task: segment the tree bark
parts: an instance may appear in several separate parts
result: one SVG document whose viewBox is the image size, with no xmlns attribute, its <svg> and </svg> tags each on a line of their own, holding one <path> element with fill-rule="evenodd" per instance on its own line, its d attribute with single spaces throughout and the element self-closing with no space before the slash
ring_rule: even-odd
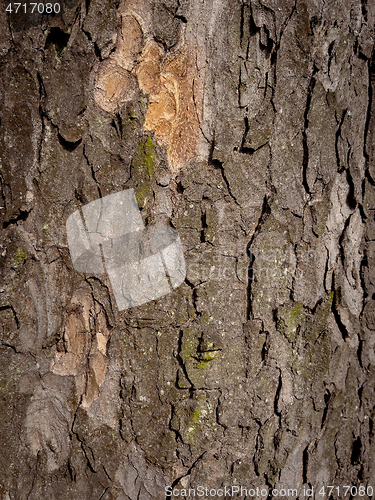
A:
<svg viewBox="0 0 375 500">
<path fill-rule="evenodd" d="M 190 498 L 188 489 L 207 488 L 209 498 L 220 498 L 220 489 L 234 497 L 252 496 L 273 497 L 284 488 L 288 498 L 371 498 L 375 484 L 373 427 L 375 415 L 375 107 L 374 4 L 365 0 L 198 0 L 74 1 L 61 2 L 61 12 L 53 16 L 6 13 L 4 4 L 0 15 L 1 101 L 1 246 L 0 316 L 1 320 L 1 462 L 0 499 L 97 499 L 140 500 L 170 498 L 171 487 L 183 498 Z M 65 225 L 69 215 L 94 200 L 132 187 L 145 224 L 176 227 L 182 242 L 186 264 L 186 281 L 168 296 L 119 312 L 108 275 L 74 271 Z"/>
</svg>

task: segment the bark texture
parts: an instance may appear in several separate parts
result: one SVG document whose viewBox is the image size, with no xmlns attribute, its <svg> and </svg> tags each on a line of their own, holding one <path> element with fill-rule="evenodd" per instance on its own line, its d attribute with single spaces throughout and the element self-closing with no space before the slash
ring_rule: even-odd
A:
<svg viewBox="0 0 375 500">
<path fill-rule="evenodd" d="M 62 13 L 53 17 L 7 17 L 4 6 L 0 14 L 0 93 L 1 279 L 0 283 L 1 365 L 0 500 L 165 499 L 165 487 L 185 488 L 239 485 L 249 488 L 296 488 L 302 500 L 304 487 L 314 487 L 314 499 L 323 485 L 375 485 L 375 393 L 375 109 L 374 2 L 362 0 L 134 0 L 65 1 Z M 102 275 L 81 274 L 73 270 L 64 226 L 69 215 L 94 199 L 133 187 L 145 224 L 168 224 L 179 230 L 187 266 L 186 282 L 169 296 L 119 313 L 109 281 Z M 343 498 L 335 489 L 331 498 Z"/>
</svg>

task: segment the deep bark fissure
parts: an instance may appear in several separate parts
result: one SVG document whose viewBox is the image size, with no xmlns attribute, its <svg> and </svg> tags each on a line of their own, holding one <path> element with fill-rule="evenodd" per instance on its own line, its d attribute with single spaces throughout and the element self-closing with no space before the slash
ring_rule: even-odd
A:
<svg viewBox="0 0 375 500">
<path fill-rule="evenodd" d="M 345 166 L 340 165 L 340 160 L 338 148 L 338 141 L 340 137 L 342 140 L 341 133 L 341 129 L 348 109 L 344 109 L 339 124 L 338 122 L 338 127 L 336 133 L 335 148 L 337 167 L 337 171 L 340 173 L 344 170 Z"/>
<path fill-rule="evenodd" d="M 313 93 L 316 81 L 315 74 L 317 73 L 317 69 L 315 66 L 308 85 L 307 94 L 306 105 L 304 115 L 304 127 L 302 132 L 303 146 L 302 174 L 303 180 L 303 185 L 307 195 L 311 195 L 311 194 L 307 179 L 307 172 L 309 164 L 309 153 L 307 133 L 309 122 L 308 115 L 310 110 Z"/>
</svg>

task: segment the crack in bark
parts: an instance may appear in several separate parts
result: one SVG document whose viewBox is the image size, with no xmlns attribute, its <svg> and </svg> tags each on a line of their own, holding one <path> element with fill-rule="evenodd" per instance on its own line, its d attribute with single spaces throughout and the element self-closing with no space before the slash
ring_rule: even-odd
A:
<svg viewBox="0 0 375 500">
<path fill-rule="evenodd" d="M 90 169 L 92 178 L 94 181 L 97 187 L 99 196 L 101 199 L 102 195 L 101 188 L 100 189 L 100 184 L 96 178 L 96 177 L 93 165 L 91 164 L 87 155 L 85 145 L 83 147 L 83 155 Z"/>
<path fill-rule="evenodd" d="M 33 208 L 29 208 L 31 209 L 25 210 L 19 209 L 16 213 L 12 215 L 10 219 L 4 221 L 2 225 L 3 229 L 7 229 L 10 225 L 18 225 L 19 222 L 25 222 L 30 214 Z"/>
<path fill-rule="evenodd" d="M 333 395 L 331 393 L 328 389 L 326 389 L 326 393 L 324 395 L 325 406 L 323 412 L 321 424 L 321 429 L 322 429 L 326 420 L 331 400 Z"/>
<path fill-rule="evenodd" d="M 45 131 L 44 119 L 46 116 L 43 106 L 46 96 L 46 92 L 42 78 L 39 72 L 37 72 L 37 77 L 39 88 L 38 86 L 39 94 L 39 101 L 38 112 L 40 117 L 41 123 L 41 130 L 37 157 L 38 159 L 38 169 L 40 174 L 40 166 L 42 158 L 42 150 Z"/>
<path fill-rule="evenodd" d="M 200 132 L 207 143 L 208 144 L 212 143 L 208 137 L 207 137 L 203 130 L 201 121 L 198 110 L 200 110 L 196 101 L 194 89 L 195 89 L 195 82 L 196 80 L 194 76 L 192 83 L 192 96 L 195 112 L 196 117 Z M 195 61 L 196 69 L 199 73 L 197 61 Z"/>
<path fill-rule="evenodd" d="M 21 328 L 20 327 L 20 323 L 16 312 L 13 306 L 14 305 L 8 304 L 7 305 L 1 306 L 0 307 L 0 311 L 10 310 L 13 317 L 15 321 L 17 329 Z"/>
<path fill-rule="evenodd" d="M 189 392 L 191 397 L 194 390 L 196 390 L 196 389 L 193 383 L 190 379 L 184 362 L 181 355 L 182 350 L 182 346 L 183 332 L 181 329 L 179 333 L 178 345 L 178 349 L 176 354 L 175 355 L 176 360 L 177 360 L 182 371 L 186 379 L 190 385 Z M 180 390 L 180 386 L 179 388 L 176 380 L 176 385 Z"/>
<path fill-rule="evenodd" d="M 372 115 L 373 93 L 373 85 L 375 85 L 375 53 L 374 49 L 372 55 L 368 61 L 368 103 L 366 116 L 366 120 L 364 129 L 363 152 L 364 157 L 365 161 L 366 174 L 370 177 L 373 182 L 375 182 L 375 179 L 372 179 L 369 170 L 369 165 L 368 165 L 370 157 L 367 148 L 367 142 L 369 138 L 370 132 L 369 126 Z"/>
<path fill-rule="evenodd" d="M 307 479 L 308 467 L 309 456 L 308 449 L 308 444 L 303 451 L 302 458 L 302 465 L 303 463 L 302 470 L 302 478 L 303 484 L 307 484 L 308 483 Z"/>
<path fill-rule="evenodd" d="M 347 109 L 346 107 L 342 113 L 342 115 L 340 121 L 336 123 L 338 123 L 338 127 L 336 131 L 335 138 L 335 150 L 337 167 L 337 171 L 340 173 L 346 168 L 340 164 L 340 160 L 338 148 L 338 141 L 340 137 L 342 139 L 341 135 L 341 131 L 343 123 L 347 113 Z M 336 120 L 337 122 L 337 118 L 336 116 Z"/>
<path fill-rule="evenodd" d="M 250 250 L 248 245 L 247 251 L 249 258 L 250 258 L 248 270 L 247 296 L 247 308 L 246 317 L 247 321 L 254 319 L 254 317 L 252 309 L 252 284 L 255 278 L 255 272 L 253 266 L 254 261 L 255 263 L 255 257 Z"/>
<path fill-rule="evenodd" d="M 63 149 L 69 152 L 73 152 L 82 142 L 82 138 L 75 142 L 70 142 L 64 139 L 64 137 L 58 132 L 57 134 L 58 140 Z"/>
<path fill-rule="evenodd" d="M 78 409 L 79 409 L 82 403 L 83 399 L 83 394 L 80 399 L 79 403 L 75 411 L 71 427 L 71 432 L 76 438 L 79 443 L 85 457 L 87 464 L 88 467 L 90 471 L 96 474 L 96 472 L 85 449 L 85 440 L 80 438 L 78 432 L 75 431 L 74 428 L 77 416 Z M 94 456 L 92 451 L 90 447 L 86 444 L 86 445 L 90 451 L 93 459 L 94 459 Z"/>
<path fill-rule="evenodd" d="M 332 279 L 332 288 L 334 291 L 334 299 L 332 303 L 332 309 L 335 319 L 337 325 L 341 333 L 343 340 L 346 341 L 349 337 L 349 333 L 346 327 L 342 321 L 341 322 L 340 314 L 338 310 L 338 300 L 337 294 L 341 294 L 341 287 L 337 288 L 336 290 L 335 283 L 335 272 L 333 272 Z"/>
<path fill-rule="evenodd" d="M 259 217 L 255 228 L 252 236 L 246 248 L 247 253 L 250 258 L 250 261 L 248 271 L 247 303 L 247 320 L 251 320 L 254 319 L 252 308 L 252 300 L 251 293 L 252 283 L 256 277 L 253 268 L 253 264 L 255 261 L 255 257 L 250 250 L 252 244 L 256 237 L 259 233 L 268 216 L 270 215 L 271 209 L 269 203 L 269 199 L 266 194 L 263 200 L 263 204 L 261 213 Z"/>
<path fill-rule="evenodd" d="M 240 206 L 236 198 L 231 191 L 229 182 L 225 174 L 225 170 L 224 166 L 222 162 L 216 159 L 213 159 L 213 152 L 215 148 L 215 136 L 213 140 L 211 143 L 211 148 L 209 153 L 208 164 L 213 166 L 214 168 L 219 170 L 221 172 L 222 178 L 227 188 L 229 194 L 233 200 L 236 204 L 236 205 Z"/>
<path fill-rule="evenodd" d="M 104 491 L 101 496 L 100 496 L 98 500 L 101 500 L 109 489 L 109 487 L 106 487 L 104 490 Z"/>
<path fill-rule="evenodd" d="M 317 69 L 318 68 L 314 67 L 310 80 L 307 91 L 307 97 L 305 110 L 304 115 L 304 125 L 302 133 L 303 152 L 303 156 L 302 167 L 303 167 L 302 174 L 302 181 L 305 191 L 308 196 L 311 196 L 311 194 L 307 179 L 307 172 L 309 160 L 309 153 L 307 135 L 307 131 L 309 126 L 309 122 L 308 115 L 310 110 L 312 97 L 316 81 L 315 74 L 317 73 Z"/>
<path fill-rule="evenodd" d="M 193 470 L 208 452 L 206 451 L 205 451 L 196 459 L 192 465 L 184 475 L 180 476 L 176 479 L 173 481 L 171 485 L 172 489 L 175 488 L 180 481 L 182 479 L 186 477 L 191 475 L 191 473 Z M 166 500 L 170 500 L 170 495 L 166 494 Z"/>
</svg>

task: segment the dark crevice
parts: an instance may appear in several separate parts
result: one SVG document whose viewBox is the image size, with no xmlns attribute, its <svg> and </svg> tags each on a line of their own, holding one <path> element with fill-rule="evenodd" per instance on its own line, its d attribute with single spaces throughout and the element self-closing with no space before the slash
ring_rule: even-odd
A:
<svg viewBox="0 0 375 500">
<path fill-rule="evenodd" d="M 252 236 L 246 248 L 247 255 L 249 256 L 250 260 L 248 271 L 247 303 L 247 320 L 253 319 L 252 304 L 252 284 L 256 277 L 255 272 L 253 268 L 253 264 L 255 260 L 255 256 L 250 250 L 253 243 L 256 237 L 259 233 L 268 216 L 271 214 L 271 210 L 267 196 L 265 195 L 263 202 L 261 214 L 258 220 L 256 227 Z"/>
<path fill-rule="evenodd" d="M 258 151 L 265 146 L 269 144 L 268 141 L 267 142 L 263 144 L 257 148 L 256 149 L 248 147 L 242 146 L 240 148 L 240 153 L 251 155 L 252 155 L 257 151 Z"/>
<path fill-rule="evenodd" d="M 363 384 L 358 390 L 358 395 L 360 403 L 360 407 L 362 404 L 362 400 L 363 388 Z"/>
<path fill-rule="evenodd" d="M 297 4 L 297 0 L 295 0 L 295 2 L 290 13 L 285 20 L 282 25 L 280 31 L 280 36 L 278 44 L 278 48 L 279 48 L 281 41 L 281 39 L 286 28 L 295 11 L 296 11 Z"/>
<path fill-rule="evenodd" d="M 366 169 L 365 173 L 365 177 L 372 186 L 375 186 L 375 181 L 371 176 L 369 170 L 370 169 Z"/>
<path fill-rule="evenodd" d="M 374 182 L 370 175 L 368 166 L 370 157 L 369 158 L 369 153 L 367 150 L 367 144 L 370 137 L 370 126 L 370 122 L 372 115 L 373 89 L 374 80 L 375 74 L 375 52 L 374 50 L 371 57 L 368 61 L 368 102 L 366 118 L 365 126 L 364 131 L 363 154 L 366 162 L 366 176 L 370 178 Z"/>
<path fill-rule="evenodd" d="M 253 264 L 255 260 L 255 257 L 249 249 L 247 249 L 247 252 L 250 259 L 248 270 L 248 274 L 247 295 L 247 315 L 246 313 L 247 320 L 253 319 L 252 302 L 252 285 L 255 275 L 254 269 L 253 268 Z"/>
<path fill-rule="evenodd" d="M 211 141 L 210 140 L 206 135 L 202 127 L 201 119 L 200 115 L 198 111 L 199 107 L 196 101 L 195 96 L 195 91 L 194 93 L 195 85 L 195 79 L 193 79 L 192 86 L 193 92 L 192 94 L 194 106 L 196 117 L 200 131 L 203 137 L 208 144 L 210 144 Z"/>
<path fill-rule="evenodd" d="M 252 11 L 252 6 L 250 1 L 250 10 L 249 29 L 249 34 L 250 36 L 254 36 L 257 33 L 258 29 L 255 23 Z"/>
<path fill-rule="evenodd" d="M 357 351 L 357 356 L 360 367 L 363 368 L 362 359 L 363 345 L 363 341 L 364 340 L 360 339 L 359 340 Z"/>
<path fill-rule="evenodd" d="M 339 238 L 339 247 L 341 262 L 344 269 L 346 268 L 345 263 L 345 259 L 344 248 L 343 244 L 345 235 L 349 225 L 350 224 L 351 216 L 350 216 L 346 219 L 343 230 Z"/>
<path fill-rule="evenodd" d="M 307 194 L 311 194 L 308 184 L 307 179 L 307 173 L 309 158 L 308 144 L 307 137 L 307 130 L 309 125 L 309 121 L 308 116 L 310 109 L 313 92 L 316 83 L 315 74 L 317 73 L 317 69 L 315 66 L 307 90 L 307 98 L 305 110 L 304 115 L 304 128 L 302 132 L 303 146 L 303 185 L 305 190 Z"/>
<path fill-rule="evenodd" d="M 363 222 L 366 221 L 367 217 L 365 213 L 365 211 L 362 204 L 358 202 L 358 208 L 360 213 L 361 219 Z M 363 197 L 362 198 L 363 200 Z"/>
<path fill-rule="evenodd" d="M 195 287 L 195 285 L 189 281 L 187 277 L 185 277 L 185 282 L 189 288 L 194 289 Z"/>
<path fill-rule="evenodd" d="M 82 142 L 82 138 L 75 142 L 70 142 L 64 139 L 60 133 L 58 131 L 58 140 L 63 149 L 69 152 L 73 152 L 81 143 Z"/>
<path fill-rule="evenodd" d="M 356 38 L 356 39 L 353 46 L 353 52 L 356 56 L 360 57 L 359 53 L 358 55 L 358 51 L 359 45 L 358 38 Z"/>
<path fill-rule="evenodd" d="M 93 44 L 94 48 L 94 52 L 96 57 L 101 61 L 103 60 L 100 49 L 99 48 L 97 44 L 92 38 L 91 34 L 87 31 L 82 28 L 82 32 L 85 34 L 89 41 Z"/>
<path fill-rule="evenodd" d="M 245 5 L 246 4 L 242 3 L 241 7 L 241 11 L 240 28 L 240 41 L 242 47 L 242 43 L 244 35 L 244 13 Z"/>
<path fill-rule="evenodd" d="M 2 202 L 1 200 L 2 207 L 5 211 L 5 214 L 7 211 L 7 206 L 6 199 L 5 188 L 6 184 L 3 176 L 0 171 L 0 190 L 1 196 Z M 0 122 L 1 124 L 1 119 Z"/>
<path fill-rule="evenodd" d="M 109 489 L 109 487 L 106 487 L 104 491 L 100 497 L 99 496 L 99 500 L 102 500 L 104 497 L 106 493 Z"/>
<path fill-rule="evenodd" d="M 74 431 L 75 422 L 77 417 L 77 412 L 76 412 L 72 423 L 71 430 L 72 433 L 77 439 L 80 444 L 81 448 L 86 459 L 87 465 L 90 471 L 94 473 L 96 473 L 96 472 L 93 467 L 87 453 L 86 448 L 84 444 L 84 440 L 80 438 L 78 433 Z M 79 403 L 77 409 L 79 408 L 82 402 L 82 395 Z M 92 457 L 93 455 L 92 450 L 88 447 L 90 450 Z"/>
<path fill-rule="evenodd" d="M 55 48 L 56 54 L 58 58 L 61 58 L 70 38 L 70 34 L 64 33 L 61 29 L 57 27 L 52 27 L 46 39 L 45 48 L 49 48 L 52 44 Z"/>
<path fill-rule="evenodd" d="M 109 475 L 104 465 L 103 466 L 103 470 L 108 479 L 112 482 L 112 479 Z"/>
<path fill-rule="evenodd" d="M 266 60 L 269 59 L 273 52 L 275 45 L 273 41 L 269 36 L 269 32 L 264 26 L 264 30 L 267 38 L 267 41 L 266 45 L 263 45 L 260 41 L 260 47 L 264 54 Z"/>
<path fill-rule="evenodd" d="M 327 285 L 327 280 L 329 269 L 329 253 L 327 249 L 326 250 L 326 254 L 325 265 L 323 281 L 325 291 L 328 295 L 329 291 Z"/>
<path fill-rule="evenodd" d="M 349 168 L 350 163 L 350 159 L 352 155 L 352 148 L 348 140 L 348 139 L 346 140 L 347 144 L 347 154 L 346 163 Z"/>
<path fill-rule="evenodd" d="M 308 309 L 311 315 L 315 315 L 316 312 L 319 306 L 320 308 L 321 304 L 325 303 L 325 299 L 322 297 L 320 297 L 315 304 L 312 309 L 307 307 L 305 308 Z"/>
<path fill-rule="evenodd" d="M 302 473 L 303 477 L 303 484 L 307 484 L 308 483 L 307 479 L 308 463 L 308 446 L 306 446 L 306 447 L 303 451 L 303 458 L 302 456 L 303 464 L 303 469 Z"/>
<path fill-rule="evenodd" d="M 201 224 L 202 228 L 200 234 L 200 242 L 202 243 L 206 242 L 205 235 L 205 230 L 208 228 L 206 220 L 206 213 L 202 213 L 201 216 Z"/>
<path fill-rule="evenodd" d="M 330 73 L 330 69 L 333 56 L 333 49 L 335 41 L 334 39 L 329 45 L 328 50 L 328 66 L 327 71 L 329 76 Z"/>
<path fill-rule="evenodd" d="M 86 153 L 85 146 L 83 148 L 83 155 L 86 160 L 87 164 L 89 167 L 91 171 L 91 175 L 97 187 L 99 196 L 101 199 L 102 195 L 100 184 L 98 181 L 96 177 L 95 171 L 93 166 L 90 162 L 88 157 Z"/>
<path fill-rule="evenodd" d="M 243 109 L 244 106 L 241 105 L 241 94 L 242 76 L 242 65 L 240 65 L 239 68 L 239 77 L 237 91 L 237 104 L 239 109 Z M 242 138 L 242 143 L 243 143 L 245 136 L 245 134 L 243 140 Z M 248 109 L 246 106 L 246 111 L 247 113 Z"/>
<path fill-rule="evenodd" d="M 239 205 L 238 201 L 232 193 L 230 187 L 230 186 L 225 174 L 225 170 L 223 164 L 219 160 L 215 159 L 213 159 L 213 153 L 215 146 L 215 139 L 213 139 L 209 153 L 208 164 L 211 165 L 216 169 L 220 170 L 223 180 L 227 188 L 229 194 L 236 204 Z"/>
<path fill-rule="evenodd" d="M 268 357 L 269 349 L 269 345 L 268 332 L 266 332 L 266 339 L 262 347 L 261 354 L 261 360 L 264 362 L 266 362 Z"/>
<path fill-rule="evenodd" d="M 340 164 L 340 159 L 338 149 L 338 141 L 341 136 L 341 130 L 347 111 L 347 109 L 345 109 L 342 114 L 341 119 L 336 132 L 335 137 L 335 149 L 337 168 L 337 170 L 340 174 L 345 168 L 345 166 Z"/>
<path fill-rule="evenodd" d="M 77 115 L 78 116 L 82 116 L 86 110 L 87 109 L 87 105 L 85 105 Z"/>
<path fill-rule="evenodd" d="M 368 18 L 367 17 L 368 13 L 367 8 L 367 0 L 361 0 L 361 5 L 362 15 L 364 19 L 365 22 L 367 23 Z"/>
<path fill-rule="evenodd" d="M 352 445 L 351 464 L 354 465 L 359 464 L 360 462 L 360 460 L 362 445 L 360 437 L 358 435 L 357 439 L 354 440 Z"/>
<path fill-rule="evenodd" d="M 198 462 L 202 459 L 207 452 L 208 451 L 204 451 L 194 462 L 192 465 L 184 475 L 180 476 L 173 481 L 171 485 L 171 487 L 172 489 L 176 487 L 181 480 L 182 479 L 190 475 L 193 469 L 197 466 Z M 167 492 L 166 496 L 166 500 L 170 500 L 170 494 L 169 496 Z"/>
<path fill-rule="evenodd" d="M 3 229 L 5 229 L 14 224 L 18 224 L 18 222 L 22 222 L 26 221 L 32 209 L 28 210 L 23 210 L 19 209 L 11 218 L 3 222 Z"/>
<path fill-rule="evenodd" d="M 39 105 L 38 110 L 41 122 L 41 135 L 38 147 L 38 164 L 40 165 L 41 161 L 42 149 L 44 134 L 45 128 L 44 121 L 45 113 L 43 107 L 44 101 L 46 96 L 46 92 L 42 78 L 39 72 L 38 71 L 37 76 L 37 77 L 39 85 Z"/>
<path fill-rule="evenodd" d="M 252 154 L 256 151 L 253 148 L 245 147 L 245 142 L 250 129 L 249 121 L 247 116 L 245 116 L 244 119 L 245 130 L 243 136 L 241 143 L 240 149 L 238 150 L 242 153 L 247 154 Z"/>
<path fill-rule="evenodd" d="M 220 421 L 219 407 L 221 402 L 220 403 L 220 398 L 222 394 L 221 390 L 220 393 L 220 395 L 217 406 L 216 405 L 215 413 L 216 423 L 225 430 L 228 429 L 228 426 L 227 426 Z"/>
<path fill-rule="evenodd" d="M 374 422 L 372 418 L 369 418 L 369 432 L 370 444 L 372 440 L 372 439 L 374 436 Z"/>
<path fill-rule="evenodd" d="M 336 289 L 335 288 L 335 273 L 333 273 L 332 280 L 332 284 L 334 291 L 335 289 L 334 295 L 334 299 L 332 305 L 332 311 L 337 325 L 341 333 L 342 337 L 345 342 L 349 337 L 349 333 L 346 327 L 343 323 L 340 317 L 340 315 L 338 309 L 338 304 L 340 303 L 341 297 L 339 297 L 341 294 L 341 286 Z"/>
<path fill-rule="evenodd" d="M 40 101 L 42 101 L 46 96 L 46 92 L 44 84 L 41 76 L 39 72 L 37 74 L 37 78 L 39 86 L 39 93 Z M 41 115 L 40 109 L 39 112 Z"/>
<path fill-rule="evenodd" d="M 116 114 L 111 123 L 112 126 L 116 131 L 117 136 L 121 139 L 122 139 L 123 133 L 122 126 L 122 122 L 121 117 L 119 113 L 116 113 Z"/>
<path fill-rule="evenodd" d="M 263 200 L 263 202 L 261 214 L 258 220 L 256 227 L 252 236 L 247 246 L 247 251 L 249 254 L 250 248 L 256 237 L 259 233 L 263 225 L 268 217 L 271 213 L 270 202 L 269 204 L 269 199 L 266 194 Z"/>
<path fill-rule="evenodd" d="M 364 250 L 360 265 L 360 271 L 359 276 L 363 293 L 362 306 L 362 310 L 360 316 L 362 316 L 363 312 L 366 302 L 366 300 L 369 294 L 368 295 L 368 290 L 365 281 L 366 268 L 370 267 L 369 266 L 366 247 Z M 360 349 L 360 346 L 357 348 Z"/>
<path fill-rule="evenodd" d="M 182 23 L 187 24 L 188 21 L 187 20 L 185 16 L 176 14 L 175 13 L 174 18 L 175 18 L 181 21 Z"/>
<path fill-rule="evenodd" d="M 162 46 L 165 53 L 168 53 L 175 45 L 176 44 L 170 45 L 168 45 L 164 39 L 157 35 L 156 34 L 154 38 L 156 42 Z"/>
<path fill-rule="evenodd" d="M 0 345 L 3 347 L 6 347 L 11 349 L 17 354 L 24 354 L 23 351 L 19 351 L 15 346 L 10 344 L 6 342 L 2 342 L 2 340 Z"/>
<path fill-rule="evenodd" d="M 178 350 L 175 356 L 186 379 L 190 385 L 190 390 L 192 391 L 194 390 L 194 386 L 188 375 L 184 362 L 181 356 L 182 346 L 183 333 L 182 329 L 179 333 L 178 346 Z"/>
<path fill-rule="evenodd" d="M 68 471 L 69 473 L 70 479 L 72 482 L 76 482 L 76 475 L 72 467 L 70 459 L 68 459 L 67 466 Z"/>
<path fill-rule="evenodd" d="M 83 205 L 87 204 L 88 202 L 87 198 L 84 194 L 81 188 L 76 188 L 74 192 L 74 195 L 77 201 L 78 201 Z"/>
<path fill-rule="evenodd" d="M 274 410 L 275 414 L 279 417 L 280 423 L 281 425 L 281 413 L 278 409 L 278 403 L 280 396 L 282 385 L 282 380 L 281 371 L 280 369 L 278 384 L 274 400 Z"/>
<path fill-rule="evenodd" d="M 323 428 L 324 424 L 325 423 L 328 411 L 330 399 L 331 399 L 331 394 L 329 390 L 327 388 L 325 395 L 324 393 L 324 398 L 325 406 L 323 412 L 322 420 L 321 424 L 321 428 Z"/>
<path fill-rule="evenodd" d="M 169 430 L 175 434 L 175 439 L 176 443 L 183 443 L 183 439 L 178 429 L 172 428 L 172 421 L 174 413 L 175 408 L 172 402 L 171 404 L 171 415 L 169 421 Z"/>
</svg>

